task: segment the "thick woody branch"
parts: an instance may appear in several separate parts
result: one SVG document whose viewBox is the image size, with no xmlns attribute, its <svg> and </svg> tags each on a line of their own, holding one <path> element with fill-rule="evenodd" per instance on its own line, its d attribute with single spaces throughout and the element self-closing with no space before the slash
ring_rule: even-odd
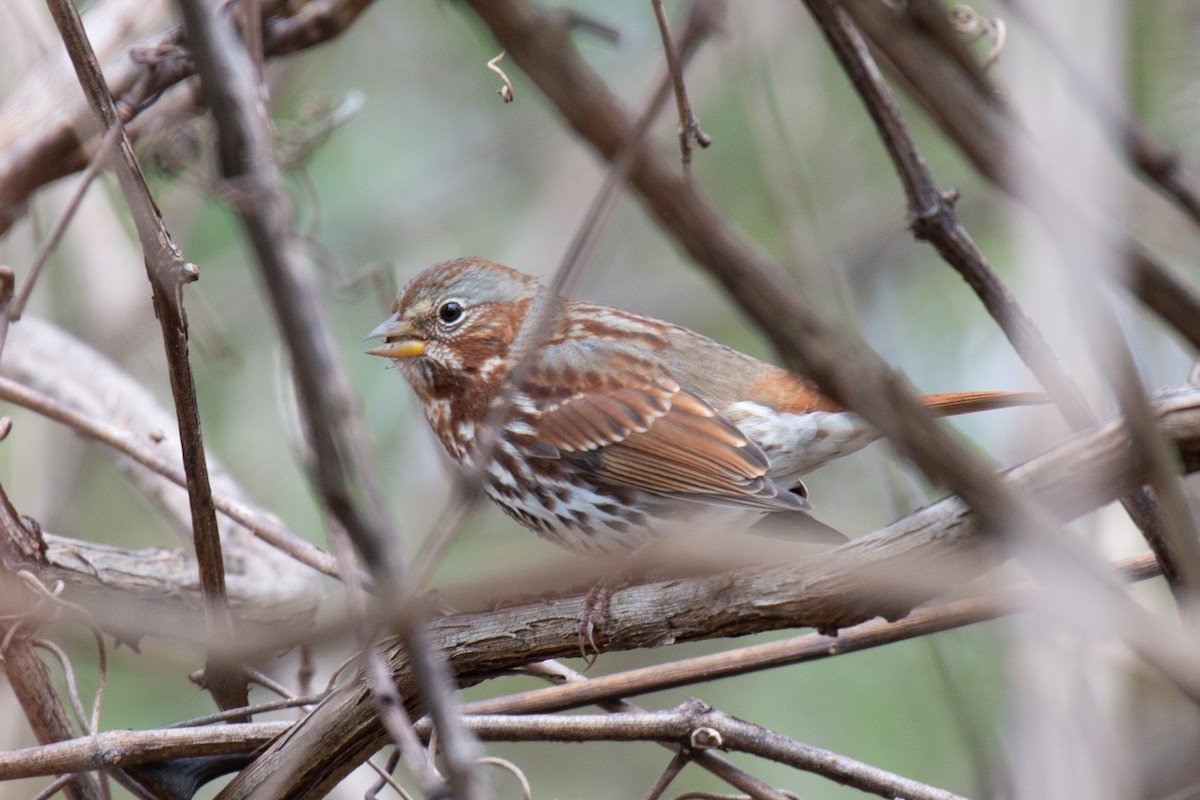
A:
<svg viewBox="0 0 1200 800">
<path fill-rule="evenodd" d="M 916 605 L 979 574 L 1003 556 L 978 537 L 976 521 L 962 501 L 951 496 L 850 544 L 807 558 L 802 566 L 750 569 L 706 577 L 638 585 L 617 590 L 612 597 L 601 649 L 614 650 L 659 646 L 687 640 L 740 635 L 788 627 L 811 626 L 827 630 L 839 629 L 876 616 L 899 618 Z M 279 796 L 319 796 L 385 742 L 365 688 L 353 686 L 330 698 L 232 782 L 221 796 L 225 800 Z M 431 620 L 431 639 L 445 650 L 461 681 L 469 683 L 530 661 L 578 654 L 578 628 L 587 598 L 581 595 Z M 1068 518 L 1112 500 L 1144 480 L 1143 466 L 1128 458 L 1129 437 L 1117 421 L 1076 436 L 1060 447 L 1006 473 L 1008 488 L 1034 497 Z M 1160 426 L 1173 438 L 1189 470 L 1200 469 L 1200 388 L 1186 388 L 1161 396 L 1155 405 Z M 412 675 L 396 654 L 393 663 L 401 695 L 409 698 Z M 963 619 L 970 622 L 987 609 L 967 610 Z M 546 711 L 546 706 L 505 709 L 524 712 Z M 604 699 L 623 695 L 630 687 L 620 686 Z M 911 575 L 912 581 L 887 580 L 895 575 Z M 598 702 L 590 694 L 580 702 Z"/>
</svg>

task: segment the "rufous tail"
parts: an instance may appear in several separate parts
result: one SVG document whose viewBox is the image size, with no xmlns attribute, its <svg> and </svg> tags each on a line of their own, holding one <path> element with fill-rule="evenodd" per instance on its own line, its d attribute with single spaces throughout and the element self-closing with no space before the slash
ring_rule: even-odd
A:
<svg viewBox="0 0 1200 800">
<path fill-rule="evenodd" d="M 940 415 L 947 416 L 972 413 L 1004 408 L 1044 404 L 1049 402 L 1049 396 L 1042 392 L 1014 391 L 971 391 L 928 394 L 919 397 L 922 403 Z"/>
</svg>

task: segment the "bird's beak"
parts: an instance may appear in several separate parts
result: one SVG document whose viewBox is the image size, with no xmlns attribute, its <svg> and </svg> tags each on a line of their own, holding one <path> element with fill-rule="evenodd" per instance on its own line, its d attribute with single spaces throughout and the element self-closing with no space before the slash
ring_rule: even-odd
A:
<svg viewBox="0 0 1200 800">
<path fill-rule="evenodd" d="M 369 333 L 365 338 L 369 340 L 383 338 L 385 343 L 366 352 L 367 354 L 396 359 L 405 359 L 419 356 L 424 353 L 427 342 L 419 336 L 415 330 L 396 313 L 391 316 Z"/>
</svg>

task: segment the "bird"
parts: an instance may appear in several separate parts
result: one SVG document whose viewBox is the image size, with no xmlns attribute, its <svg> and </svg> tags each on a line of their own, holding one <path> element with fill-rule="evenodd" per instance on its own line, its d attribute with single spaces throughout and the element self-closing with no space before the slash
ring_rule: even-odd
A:
<svg viewBox="0 0 1200 800">
<path fill-rule="evenodd" d="M 845 541 L 844 535 L 817 521 L 801 476 L 831 460 L 859 450 L 880 436 L 867 422 L 820 392 L 814 383 L 679 325 L 607 306 L 558 297 L 533 276 L 481 258 L 466 257 L 435 264 L 412 277 L 398 293 L 390 316 L 367 335 L 384 342 L 367 353 L 393 360 L 415 392 L 429 426 L 453 461 L 480 476 L 484 493 L 519 524 L 568 549 L 607 553 L 638 548 L 650 537 L 698 524 L 796 532 L 797 539 L 829 543 Z M 1043 402 L 1037 392 L 972 391 L 922 395 L 923 404 L 941 416 Z"/>
</svg>

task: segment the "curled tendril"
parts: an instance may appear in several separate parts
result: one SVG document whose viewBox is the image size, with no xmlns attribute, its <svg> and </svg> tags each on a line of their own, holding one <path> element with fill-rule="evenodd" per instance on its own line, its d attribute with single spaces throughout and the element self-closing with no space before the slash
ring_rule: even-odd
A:
<svg viewBox="0 0 1200 800">
<path fill-rule="evenodd" d="M 989 19 L 982 16 L 972 7 L 965 5 L 957 5 L 950 11 L 950 23 L 971 42 L 985 37 L 990 40 L 991 44 L 983 62 L 984 69 L 991 67 L 998 59 L 1006 43 L 1006 26 L 1002 19 Z"/>
<path fill-rule="evenodd" d="M 532 800 L 532 796 L 531 785 L 524 773 L 516 764 L 506 759 L 493 756 L 489 756 L 477 759 L 476 763 L 482 765 L 495 766 L 503 769 L 511 773 L 517 779 L 521 786 L 523 800 Z"/>
<path fill-rule="evenodd" d="M 498 62 L 506 56 L 507 51 L 501 51 L 501 53 L 488 61 L 486 65 L 488 69 L 499 75 L 503 82 L 503 86 L 497 91 L 504 103 L 511 103 L 514 99 L 513 87 L 510 80 L 504 71 L 498 66 Z"/>
</svg>

